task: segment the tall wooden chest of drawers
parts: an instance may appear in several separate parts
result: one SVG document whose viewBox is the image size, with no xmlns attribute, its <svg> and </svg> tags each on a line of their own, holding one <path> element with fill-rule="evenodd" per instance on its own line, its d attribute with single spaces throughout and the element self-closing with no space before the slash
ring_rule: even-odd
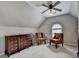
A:
<svg viewBox="0 0 79 59">
<path fill-rule="evenodd" d="M 32 38 L 30 34 L 20 34 L 22 35 L 17 35 L 5 36 L 5 54 L 7 54 L 9 58 L 10 55 L 20 51 L 23 50 L 23 49 L 28 47 L 32 45 Z"/>
</svg>

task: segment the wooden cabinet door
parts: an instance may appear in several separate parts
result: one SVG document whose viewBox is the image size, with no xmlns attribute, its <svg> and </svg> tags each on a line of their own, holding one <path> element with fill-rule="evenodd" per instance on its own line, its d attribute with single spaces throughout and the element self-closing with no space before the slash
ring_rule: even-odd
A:
<svg viewBox="0 0 79 59">
<path fill-rule="evenodd" d="M 14 53 L 14 52 L 18 51 L 18 41 L 17 37 L 9 37 L 9 42 L 8 40 L 9 47 L 8 45 L 10 53 Z"/>
<path fill-rule="evenodd" d="M 26 36 L 20 36 L 20 49 L 22 49 L 26 47 Z"/>
<path fill-rule="evenodd" d="M 31 45 L 32 43 L 32 38 L 31 37 L 27 37 L 26 44 L 27 42 L 27 46 Z"/>
</svg>

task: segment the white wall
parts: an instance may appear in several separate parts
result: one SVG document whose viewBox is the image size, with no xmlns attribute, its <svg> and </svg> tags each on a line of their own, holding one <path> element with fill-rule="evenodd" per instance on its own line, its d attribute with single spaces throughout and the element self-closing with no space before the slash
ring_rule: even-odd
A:
<svg viewBox="0 0 79 59">
<path fill-rule="evenodd" d="M 79 37 L 79 0 L 78 2 L 78 39 Z"/>
<path fill-rule="evenodd" d="M 79 32 L 79 1 L 78 3 L 78 34 Z"/>
<path fill-rule="evenodd" d="M 73 1 L 71 6 L 70 11 L 69 13 L 75 17 L 79 16 L 78 15 L 78 1 Z"/>
<path fill-rule="evenodd" d="M 78 17 L 78 35 L 79 33 L 79 15 Z"/>
<path fill-rule="evenodd" d="M 5 50 L 5 35 L 9 35 L 20 34 L 27 34 L 25 33 L 29 34 L 27 33 L 33 33 L 37 32 L 37 29 L 35 28 L 26 28 L 14 27 L 0 27 L 0 54 L 2 54 Z"/>
<path fill-rule="evenodd" d="M 62 25 L 63 26 L 64 38 L 64 42 L 67 43 L 73 43 L 77 41 L 77 30 L 78 26 L 77 28 L 78 24 L 78 19 L 76 19 L 73 17 L 69 15 L 64 15 L 56 17 L 47 18 L 41 25 L 38 30 L 45 33 L 48 38 L 51 38 L 51 34 L 52 32 L 51 31 L 52 27 L 51 26 L 56 23 L 58 23 Z"/>
</svg>

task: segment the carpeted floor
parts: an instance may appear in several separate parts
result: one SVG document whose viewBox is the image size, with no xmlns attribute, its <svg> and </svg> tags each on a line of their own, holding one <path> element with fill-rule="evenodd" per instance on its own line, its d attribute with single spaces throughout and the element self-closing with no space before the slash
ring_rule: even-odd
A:
<svg viewBox="0 0 79 59">
<path fill-rule="evenodd" d="M 60 46 L 56 49 L 55 46 L 51 46 L 47 44 L 45 45 L 33 46 L 23 50 L 18 53 L 11 55 L 10 58 L 76 58 L 77 56 L 76 57 L 77 53 L 77 48 L 72 47 L 70 46 L 64 45 L 64 47 Z"/>
</svg>

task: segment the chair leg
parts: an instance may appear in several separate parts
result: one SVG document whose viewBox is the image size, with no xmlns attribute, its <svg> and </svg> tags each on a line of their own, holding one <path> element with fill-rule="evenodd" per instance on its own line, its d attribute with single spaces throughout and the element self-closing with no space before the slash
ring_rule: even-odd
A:
<svg viewBox="0 0 79 59">
<path fill-rule="evenodd" d="M 51 46 L 51 41 L 49 43 Z"/>
<path fill-rule="evenodd" d="M 36 44 L 39 45 L 39 43 Z"/>
<path fill-rule="evenodd" d="M 63 48 L 63 44 L 62 42 L 62 46 Z"/>
<path fill-rule="evenodd" d="M 44 44 L 46 44 L 46 41 L 44 41 Z"/>
<path fill-rule="evenodd" d="M 57 43 L 55 47 L 57 48 L 57 46 L 58 48 Z"/>
</svg>

